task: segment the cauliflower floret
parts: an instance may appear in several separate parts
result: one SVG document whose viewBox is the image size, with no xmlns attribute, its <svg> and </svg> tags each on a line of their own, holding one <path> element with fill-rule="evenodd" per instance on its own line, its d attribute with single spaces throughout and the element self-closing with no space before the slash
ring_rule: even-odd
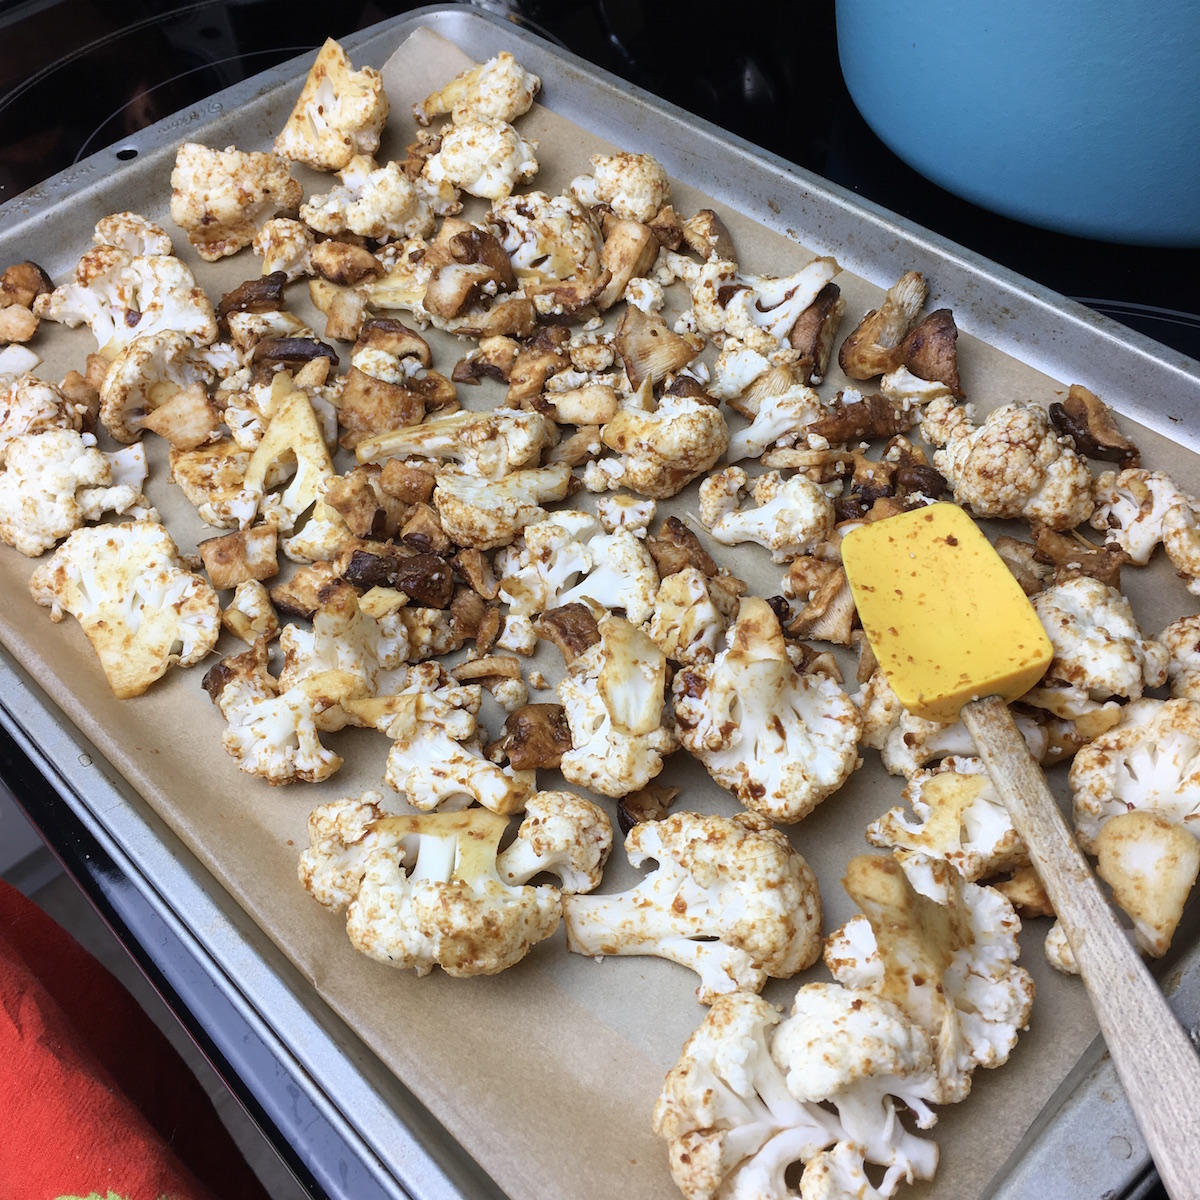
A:
<svg viewBox="0 0 1200 1200">
<path fill-rule="evenodd" d="M 127 211 L 105 216 L 97 222 L 93 235 L 93 244 L 116 246 L 135 256 L 173 256 L 174 249 L 169 235 L 159 226 L 136 213 Z"/>
<path fill-rule="evenodd" d="M 284 127 L 274 141 L 275 154 L 320 170 L 333 171 L 343 168 L 354 155 L 376 152 L 390 108 L 380 72 L 368 66 L 355 71 L 341 46 L 331 38 L 326 40 L 309 72 L 300 95 Z"/>
<path fill-rule="evenodd" d="M 654 601 L 654 612 L 646 631 L 668 658 L 682 665 L 711 662 L 721 648 L 729 620 L 727 595 L 697 567 L 689 566 L 662 579 Z"/>
<path fill-rule="evenodd" d="M 172 481 L 178 485 L 204 522 L 218 528 L 249 528 L 257 511 L 258 497 L 246 493 L 243 484 L 252 452 L 238 447 L 230 438 L 189 451 L 171 450 L 169 457 Z"/>
<path fill-rule="evenodd" d="M 252 243 L 253 252 L 263 259 L 262 275 L 268 275 L 281 270 L 289 281 L 312 274 L 310 255 L 316 241 L 315 235 L 304 222 L 287 218 L 272 218 L 262 225 Z"/>
<path fill-rule="evenodd" d="M 664 711 L 666 657 L 642 631 L 624 619 L 608 614 L 598 622 L 601 640 L 574 659 L 556 690 L 571 731 L 572 749 L 562 756 L 561 770 L 566 780 L 615 799 L 642 788 L 661 771 L 664 757 L 678 748 L 678 737 Z"/>
<path fill-rule="evenodd" d="M 539 169 L 535 155 L 539 144 L 534 140 L 526 140 L 508 122 L 497 120 L 471 119 L 453 126 L 443 135 L 438 152 L 426 159 L 422 175 L 433 184 L 448 183 L 472 195 L 495 201 L 510 195 L 517 184 L 530 181 Z"/>
<path fill-rule="evenodd" d="M 624 529 L 643 539 L 656 514 L 657 506 L 653 499 L 622 494 L 611 496 L 601 496 L 596 503 L 596 512 L 606 532 L 610 534 Z"/>
<path fill-rule="evenodd" d="M 301 184 L 291 177 L 289 162 L 274 154 L 238 151 L 232 146 L 221 152 L 190 141 L 180 145 L 171 177 L 172 193 L 170 208 L 172 219 L 186 231 L 189 240 L 204 261 L 214 262 L 253 243 L 258 224 L 282 210 L 294 210 L 304 196 Z"/>
<path fill-rule="evenodd" d="M 1096 479 L 1093 491 L 1095 508 L 1090 521 L 1094 528 L 1105 530 L 1108 543 L 1117 545 L 1128 553 L 1133 564 L 1146 566 L 1158 542 L 1162 541 L 1173 566 L 1182 574 L 1194 578 L 1200 575 L 1200 535 L 1196 527 L 1196 511 L 1200 509 L 1200 502 L 1185 492 L 1165 473 L 1130 467 L 1120 472 L 1105 472 Z"/>
<path fill-rule="evenodd" d="M 1134 810 L 1151 812 L 1200 836 L 1200 702 L 1187 699 L 1156 700 L 1144 699 L 1127 704 L 1122 722 L 1077 752 L 1068 778 L 1072 789 L 1075 832 L 1081 847 L 1095 853 L 1096 841 L 1106 821 L 1118 814 Z"/>
<path fill-rule="evenodd" d="M 497 858 L 498 873 L 508 884 L 525 884 L 537 874 L 547 873 L 559 876 L 561 891 L 565 894 L 588 893 L 600 885 L 603 869 L 611 849 L 613 834 L 611 823 L 604 809 L 594 802 L 565 791 L 537 792 L 526 800 L 524 818 L 514 839 Z"/>
<path fill-rule="evenodd" d="M 860 762 L 856 748 L 862 721 L 854 704 L 834 681 L 822 673 L 799 675 L 791 665 L 778 619 L 765 600 L 749 597 L 742 600 L 736 622 L 728 632 L 728 645 L 711 664 L 699 663 L 677 673 L 673 685 L 676 714 L 684 746 L 702 761 L 715 781 L 733 791 L 745 807 L 783 823 L 798 822 L 844 783 Z"/>
<path fill-rule="evenodd" d="M 88 521 L 97 521 L 106 510 L 123 514 L 138 507 L 149 509 L 140 482 L 115 484 L 112 457 L 95 448 L 95 439 L 66 428 L 15 437 L 9 444 L 5 469 L 0 476 L 0 538 L 30 558 L 38 556 Z"/>
<path fill-rule="evenodd" d="M 764 397 L 752 422 L 748 427 L 731 436 L 726 459 L 731 464 L 746 458 L 759 458 L 769 447 L 777 445 L 790 446 L 802 439 L 805 427 L 821 416 L 821 399 L 814 390 L 804 385 L 795 385 L 784 392 Z"/>
<path fill-rule="evenodd" d="M 135 256 L 120 248 L 102 245 L 86 252 L 78 263 L 72 281 L 36 298 L 33 310 L 41 317 L 75 327 L 83 323 L 88 324 L 103 355 L 111 359 L 137 337 L 172 330 L 190 337 L 198 346 L 214 342 L 218 331 L 211 303 L 189 269 L 179 259 L 169 256 Z"/>
<path fill-rule="evenodd" d="M 51 620 L 61 621 L 66 613 L 75 617 L 92 644 L 115 696 L 122 699 L 140 695 L 173 665 L 189 666 L 203 659 L 214 646 L 220 631 L 219 604 L 215 591 L 200 577 L 183 568 L 175 544 L 164 527 L 152 521 L 76 529 L 48 561 L 38 567 L 28 581 L 34 601 L 51 609 Z"/>
<path fill-rule="evenodd" d="M 832 502 L 821 488 L 803 475 L 797 474 L 785 480 L 779 472 L 768 472 L 756 481 L 752 492 L 756 508 L 738 510 L 739 498 L 747 483 L 746 472 L 739 467 L 729 467 L 708 477 L 699 487 L 700 519 L 716 540 L 727 545 L 754 542 L 770 550 L 774 561 L 781 562 L 809 553 L 829 536 L 835 524 L 835 510 Z"/>
<path fill-rule="evenodd" d="M 633 277 L 626 286 L 621 297 L 626 303 L 638 308 L 644 313 L 659 312 L 665 305 L 665 295 L 662 286 L 652 279 L 641 277 Z"/>
<path fill-rule="evenodd" d="M 628 834 L 625 845 L 630 862 L 635 868 L 650 858 L 659 867 L 630 891 L 614 895 L 563 898 L 568 950 L 590 956 L 651 954 L 690 968 L 700 975 L 697 998 L 710 1004 L 718 995 L 736 990 L 761 991 L 768 977 L 788 978 L 813 964 L 821 954 L 821 907 L 816 877 L 785 835 L 764 818 L 746 812 L 730 817 L 679 812 L 658 821 L 639 821 Z"/>
<path fill-rule="evenodd" d="M 670 198 L 670 182 L 663 167 L 649 154 L 619 152 L 611 155 L 591 155 L 592 174 L 579 176 L 570 185 L 570 190 L 577 200 L 589 207 L 606 203 L 619 218 L 648 222 Z"/>
<path fill-rule="evenodd" d="M 531 523 L 545 519 L 547 515 L 541 504 L 547 501 L 565 499 L 573 481 L 570 467 L 564 463 L 515 471 L 498 480 L 483 479 L 459 469 L 443 467 L 439 469 L 433 499 L 443 529 L 456 545 L 484 550 L 508 545 Z"/>
<path fill-rule="evenodd" d="M 902 794 L 916 816 L 915 823 L 903 808 L 896 807 L 867 826 L 866 837 L 870 845 L 893 849 L 901 859 L 914 851 L 947 861 L 970 883 L 1029 864 L 1028 850 L 1013 825 L 1006 807 L 988 775 L 981 759 L 954 755 L 943 760 L 935 771 L 919 771 L 909 781 Z"/>
<path fill-rule="evenodd" d="M 1076 719 L 1086 737 L 1112 727 L 1120 720 L 1120 706 L 1100 704 L 1112 697 L 1139 698 L 1146 687 L 1158 687 L 1166 682 L 1169 657 L 1167 647 L 1141 635 L 1128 600 L 1115 588 L 1086 575 L 1049 587 L 1031 599 L 1055 651 L 1042 683 L 1020 698 L 1022 702 L 1048 710 L 1065 719 Z"/>
<path fill-rule="evenodd" d="M 709 470 L 727 449 L 730 435 L 724 418 L 717 407 L 689 397 L 665 395 L 652 412 L 626 405 L 602 429 L 602 443 L 619 455 L 619 469 L 612 472 L 610 487 L 623 485 L 642 495 L 661 500 L 675 496 L 689 483 Z"/>
<path fill-rule="evenodd" d="M 228 606 L 221 612 L 222 624 L 243 641 L 251 645 L 262 636 L 269 642 L 279 634 L 279 622 L 266 587 L 260 580 L 251 579 L 238 584 Z"/>
<path fill-rule="evenodd" d="M 300 217 L 317 231 L 332 235 L 349 231 L 364 237 L 392 240 L 431 236 L 435 227 L 435 216 L 397 161 L 377 168 L 373 159 L 365 156 L 350 161 L 339 173 L 342 184 L 321 195 L 313 195 L 300 209 Z"/>
<path fill-rule="evenodd" d="M 1086 462 L 1054 428 L 1046 412 L 1036 405 L 1010 404 L 993 410 L 979 427 L 965 420 L 943 431 L 946 437 L 935 439 L 944 446 L 934 454 L 934 464 L 952 487 L 956 502 L 970 508 L 977 517 L 1014 518 L 1022 516 L 1045 524 L 1056 530 L 1072 529 L 1093 514 L 1092 482 Z M 922 427 L 927 436 L 936 431 L 927 421 Z"/>
<path fill-rule="evenodd" d="M 1170 657 L 1168 672 L 1172 697 L 1200 701 L 1200 614 L 1181 618 L 1165 628 L 1158 636 L 1158 641 L 1167 647 Z"/>
<path fill-rule="evenodd" d="M 843 884 L 864 914 L 856 916 L 827 939 L 825 960 L 837 982 L 891 998 L 932 1040 L 938 1083 L 934 1097 L 938 1103 L 956 1102 L 968 1095 L 974 1068 L 1002 1066 L 1015 1045 L 1018 1030 L 1026 1027 L 1035 989 L 1028 973 L 1017 966 L 1019 921 L 1007 899 L 993 889 L 966 882 L 948 863 L 914 853 L 902 863 L 893 857 L 859 856 L 849 862 Z"/>
<path fill-rule="evenodd" d="M 604 240 L 595 219 L 570 196 L 560 195 L 549 197 L 542 191 L 497 199 L 486 218 L 487 229 L 497 237 L 506 252 L 518 277 L 532 276 L 544 280 L 565 280 L 598 277 L 601 272 L 600 255 Z"/>
<path fill-rule="evenodd" d="M 434 117 L 450 114 L 455 125 L 479 118 L 511 122 L 528 111 L 542 85 L 538 76 L 524 70 L 509 52 L 503 51 L 485 62 L 476 64 L 460 72 L 449 84 L 427 96 L 423 102 L 413 105 L 413 116 L 419 125 L 428 126 Z"/>
<path fill-rule="evenodd" d="M 78 406 L 71 403 L 58 388 L 28 373 L 23 373 L 9 381 L 0 380 L 0 466 L 4 463 L 8 448 L 16 437 L 56 430 L 82 430 L 83 416 Z"/>
</svg>

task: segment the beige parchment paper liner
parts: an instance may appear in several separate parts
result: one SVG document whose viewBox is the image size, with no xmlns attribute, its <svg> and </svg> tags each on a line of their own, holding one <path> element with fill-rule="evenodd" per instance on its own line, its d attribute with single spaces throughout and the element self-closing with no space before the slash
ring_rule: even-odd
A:
<svg viewBox="0 0 1200 1200">
<path fill-rule="evenodd" d="M 34 564 L 7 548 L 0 555 L 0 578 L 7 597 L 0 628 L 7 648 L 293 962 L 320 994 L 514 1200 L 609 1200 L 614 1196 L 675 1198 L 663 1144 L 649 1133 L 650 1113 L 665 1073 L 702 1017 L 691 972 L 651 958 L 591 960 L 566 953 L 561 930 L 514 969 L 496 977 L 456 981 L 436 971 L 424 979 L 371 962 L 350 948 L 341 917 L 325 911 L 302 891 L 295 874 L 307 815 L 316 804 L 377 787 L 403 808 L 381 781 L 388 740 L 369 730 L 322 736 L 347 761 L 330 782 L 274 789 L 240 771 L 220 747 L 222 720 L 199 685 L 204 668 L 171 672 L 142 698 L 116 703 L 76 622 L 55 625 L 28 597 L 26 582 Z M 1031 1023 L 1005 1068 L 979 1071 L 967 1102 L 943 1109 L 932 1135 L 943 1152 L 937 1180 L 904 1191 L 908 1196 L 978 1196 L 1097 1032 L 1082 986 L 1049 970 L 1040 949 L 1048 922 L 1035 921 L 1022 933 L 1023 961 L 1039 987 Z M 865 850 L 866 823 L 899 802 L 902 780 L 884 774 L 875 751 L 863 750 L 864 764 L 847 785 L 790 833 L 820 878 L 827 933 L 855 912 L 839 883 L 848 858 Z M 398 156 L 415 132 L 410 105 L 450 79 L 468 60 L 455 46 L 422 28 L 401 45 L 383 70 L 393 112 L 380 156 Z M 1066 387 L 965 334 L 958 344 L 964 387 L 980 412 L 1013 398 L 1051 402 Z M 588 155 L 611 147 L 554 113 L 553 88 L 518 127 L 540 141 L 538 187 L 552 194 L 588 168 Z M 167 215 L 168 170 L 150 194 L 124 195 L 116 178 L 109 211 L 132 207 L 163 223 L 213 299 L 260 269 L 248 250 L 215 266 L 199 262 Z M 723 207 L 745 270 L 783 275 L 800 267 L 812 251 Z M 1127 588 L 1147 634 L 1196 607 L 1160 558 L 1155 569 L 1126 572 Z M 184 552 L 211 533 L 170 484 L 158 443 L 151 494 Z M 677 807 L 733 812 L 737 804 L 681 751 L 661 777 L 684 788 Z M 36 347 L 45 359 L 41 376 L 57 380 L 92 349 L 87 331 L 44 325 Z M 715 547 L 718 557 L 763 596 L 777 594 L 784 571 L 760 551 Z M 1186 481 L 1196 477 L 1194 456 L 1155 434 L 1139 430 L 1144 462 Z M 844 272 L 837 280 L 848 302 L 842 337 L 880 296 L 880 288 Z M 266 149 L 288 112 L 252 108 L 239 149 Z M 468 346 L 430 331 L 435 366 L 447 373 Z M 617 847 L 602 890 L 619 891 L 638 879 Z M 769 984 L 766 997 L 786 1006 L 800 982 L 828 977 L 820 965 L 799 979 Z M 503 394 L 495 384 L 459 389 L 466 407 L 491 407 Z M 676 209 L 687 215 L 709 202 L 680 179 L 672 192 Z M 89 244 L 90 224 L 76 220 L 62 230 L 74 260 Z M 299 282 L 289 288 L 289 306 L 323 328 Z M 695 512 L 695 485 L 658 514 Z M 536 664 L 554 681 L 560 672 L 556 652 L 539 652 Z M 328 189 L 329 180 L 299 169 L 307 194 Z M 484 722 L 496 733 L 503 717 L 485 699 Z M 844 382 L 835 369 L 820 391 L 830 398 Z M 244 648 L 225 634 L 220 654 Z M 1059 769 L 1051 782 L 1065 796 L 1065 772 Z M 620 149 L 639 150 L 637 129 Z M 561 782 L 548 772 L 542 787 Z"/>
</svg>

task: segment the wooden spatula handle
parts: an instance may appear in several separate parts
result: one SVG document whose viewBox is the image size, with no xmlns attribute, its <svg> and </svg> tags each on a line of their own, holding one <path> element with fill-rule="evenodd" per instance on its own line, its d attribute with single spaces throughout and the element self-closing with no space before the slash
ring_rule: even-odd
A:
<svg viewBox="0 0 1200 1200">
<path fill-rule="evenodd" d="M 968 703 L 960 712 L 995 785 L 1002 796 L 1059 917 L 1093 1003 L 1107 1046 L 1168 1194 L 1177 1200 L 1200 1196 L 1200 1058 L 1145 965 L 1122 930 L 1066 824 L 1039 766 L 1033 761 L 1003 699 L 990 697 Z"/>
</svg>

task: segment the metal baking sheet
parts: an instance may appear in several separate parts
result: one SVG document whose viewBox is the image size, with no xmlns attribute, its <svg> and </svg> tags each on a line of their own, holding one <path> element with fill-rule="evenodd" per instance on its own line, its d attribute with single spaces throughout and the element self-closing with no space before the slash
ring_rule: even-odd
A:
<svg viewBox="0 0 1200 1200">
<path fill-rule="evenodd" d="M 639 147 L 654 153 L 674 176 L 766 229 L 791 237 L 816 253 L 834 253 L 845 268 L 882 287 L 913 266 L 937 281 L 938 302 L 952 305 L 960 328 L 1052 377 L 1088 385 L 1142 425 L 1195 451 L 1197 433 L 1181 420 L 1200 401 L 1200 366 L 637 91 L 506 23 L 459 6 L 417 12 L 346 41 L 356 63 L 380 65 L 409 34 L 424 25 L 479 60 L 507 47 L 545 80 L 545 103 L 555 113 L 620 146 L 635 132 Z M 452 1137 L 381 1066 L 188 853 L 131 787 L 95 765 L 74 773 L 69 748 L 51 758 L 66 782 L 65 792 L 120 848 L 149 893 L 191 936 L 230 992 L 254 1011 L 311 1090 L 352 1131 L 383 1177 L 417 1196 L 479 1195 L 486 1185 Z M 0 209 L 0 247 L 8 261 L 33 257 L 59 279 L 71 269 L 97 218 L 124 205 L 120 199 L 160 189 L 179 141 L 187 137 L 214 145 L 267 146 L 280 125 L 310 61 L 308 55 L 226 92 L 93 157 Z M 1063 1193 L 1086 1195 L 1126 1191 L 1144 1174 L 1146 1154 L 1105 1068 L 1099 1048 L 1093 1048 L 1055 1093 L 989 1191 L 1008 1197 L 1043 1195 L 1059 1179 Z M 32 687 L 14 687 L 4 694 L 29 698 L 7 718 L 37 745 L 75 744 L 69 722 Z M 1193 949 L 1168 966 L 1169 989 L 1187 1024 L 1200 1020 L 1200 964 Z M 1094 1153 L 1096 1128 L 1106 1121 L 1109 1155 Z M 20 659 L 30 648 L 16 645 L 9 650 Z M 116 156 L 137 153 L 126 166 Z"/>
</svg>

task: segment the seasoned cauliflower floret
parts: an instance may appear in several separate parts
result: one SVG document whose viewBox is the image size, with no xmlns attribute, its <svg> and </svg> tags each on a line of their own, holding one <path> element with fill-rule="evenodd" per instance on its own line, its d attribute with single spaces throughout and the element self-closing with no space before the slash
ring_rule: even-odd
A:
<svg viewBox="0 0 1200 1200">
<path fill-rule="evenodd" d="M 83 415 L 78 407 L 70 402 L 57 387 L 24 372 L 10 381 L 0 380 L 0 466 L 4 463 L 8 448 L 14 439 L 22 435 L 35 434 L 57 429 L 80 431 L 83 425 Z"/>
<path fill-rule="evenodd" d="M 258 225 L 281 210 L 294 210 L 304 195 L 300 182 L 291 177 L 289 163 L 275 154 L 239 151 L 231 147 L 221 152 L 190 141 L 180 145 L 171 179 L 173 189 L 170 208 L 172 219 L 186 231 L 189 240 L 203 259 L 211 262 L 235 253 L 255 240 Z"/>
<path fill-rule="evenodd" d="M 756 507 L 738 510 L 739 498 L 747 482 L 746 473 L 739 467 L 731 467 L 707 477 L 699 487 L 700 519 L 716 540 L 727 545 L 754 542 L 770 550 L 774 561 L 781 562 L 810 552 L 830 535 L 835 522 L 834 505 L 820 487 L 803 475 L 797 474 L 785 480 L 779 472 L 768 472 L 756 481 L 752 492 Z"/>
<path fill-rule="evenodd" d="M 428 204 L 396 161 L 379 168 L 368 155 L 352 159 L 339 173 L 340 184 L 324 194 L 314 195 L 300 208 L 300 217 L 317 231 L 332 235 L 349 231 L 364 237 L 385 240 L 399 240 L 432 235 L 435 225 L 435 217 Z"/>
<path fill-rule="evenodd" d="M 481 479 L 460 469 L 444 467 L 438 471 L 433 501 L 445 533 L 459 546 L 485 550 L 510 544 L 528 524 L 545 519 L 547 515 L 541 505 L 547 501 L 564 499 L 569 493 L 572 477 L 570 468 L 563 463 L 549 466 L 515 471 L 498 480 Z"/>
<path fill-rule="evenodd" d="M 648 222 L 670 198 L 670 182 L 662 166 L 651 155 L 625 152 L 610 155 L 597 154 L 591 157 L 592 174 L 579 176 L 570 184 L 570 190 L 577 200 L 590 207 L 606 203 L 619 218 Z"/>
<path fill-rule="evenodd" d="M 1142 567 L 1148 563 L 1155 548 L 1161 540 L 1173 566 L 1182 574 L 1194 578 L 1200 575 L 1200 537 L 1196 525 L 1196 513 L 1200 508 L 1200 502 L 1185 492 L 1166 473 L 1130 468 L 1119 472 L 1105 472 L 1096 479 L 1094 486 L 1095 510 L 1091 518 L 1091 525 L 1105 531 L 1108 543 L 1117 545 L 1128 553 L 1133 563 Z"/>
<path fill-rule="evenodd" d="M 1180 618 L 1168 626 L 1159 635 L 1157 640 L 1167 647 L 1170 657 L 1168 672 L 1172 697 L 1200 701 L 1200 614 Z"/>
<path fill-rule="evenodd" d="M 332 38 L 326 40 L 310 70 L 300 95 L 284 127 L 275 140 L 274 149 L 276 154 L 319 170 L 332 171 L 341 169 L 354 155 L 375 153 L 389 112 L 389 105 L 380 72 L 370 67 L 354 70 L 342 47 Z"/>
<path fill-rule="evenodd" d="M 273 218 L 262 225 L 252 243 L 253 252 L 263 259 L 262 275 L 268 275 L 281 270 L 289 281 L 312 274 L 310 255 L 316 240 L 312 231 L 304 222 L 286 218 Z"/>
<path fill-rule="evenodd" d="M 525 805 L 525 815 L 515 838 L 497 858 L 499 875 L 509 884 L 523 884 L 542 872 L 558 876 L 563 894 L 589 893 L 600 884 L 603 870 L 611 849 L 613 834 L 611 823 L 604 809 L 594 802 L 565 791 L 543 791 L 530 796 Z"/>
<path fill-rule="evenodd" d="M 450 128 L 443 136 L 438 152 L 426 160 L 422 175 L 434 184 L 448 183 L 472 195 L 495 201 L 511 194 L 517 184 L 530 181 L 538 170 L 536 141 L 524 138 L 506 121 L 471 119 Z"/>
<path fill-rule="evenodd" d="M 711 664 L 699 663 L 677 674 L 673 684 L 676 714 L 684 746 L 702 761 L 715 781 L 733 791 L 744 806 L 785 824 L 799 821 L 844 783 L 860 762 L 856 748 L 862 721 L 852 701 L 826 674 L 798 674 L 789 661 L 779 620 L 764 599 L 744 598 L 724 649 Z"/>
<path fill-rule="evenodd" d="M 565 280 L 598 276 L 601 272 L 600 255 L 604 241 L 592 215 L 570 196 L 560 195 L 549 197 L 543 192 L 533 191 L 519 195 L 496 199 L 486 219 L 487 227 L 497 238 L 510 258 L 517 277 L 533 276 L 538 279 Z"/>
<path fill-rule="evenodd" d="M 136 213 L 127 211 L 105 216 L 98 221 L 94 229 L 93 240 L 96 245 L 109 245 L 118 247 L 135 256 L 171 256 L 175 252 L 169 235 L 159 226 Z"/>
<path fill-rule="evenodd" d="M 490 119 L 511 122 L 528 111 L 542 85 L 538 76 L 523 69 L 510 52 L 503 51 L 485 62 L 477 64 L 460 72 L 451 82 L 413 106 L 413 116 L 420 125 L 428 126 L 434 117 L 450 114 L 455 125 L 473 119 Z"/>
<path fill-rule="evenodd" d="M 204 658 L 215 645 L 220 629 L 218 597 L 206 581 L 182 567 L 175 544 L 164 526 L 149 521 L 77 529 L 49 560 L 36 569 L 28 583 L 36 602 L 51 609 L 51 620 L 62 620 L 66 613 L 75 617 L 91 642 L 115 696 L 122 699 L 140 695 L 172 665 L 190 666 Z"/>
</svg>

